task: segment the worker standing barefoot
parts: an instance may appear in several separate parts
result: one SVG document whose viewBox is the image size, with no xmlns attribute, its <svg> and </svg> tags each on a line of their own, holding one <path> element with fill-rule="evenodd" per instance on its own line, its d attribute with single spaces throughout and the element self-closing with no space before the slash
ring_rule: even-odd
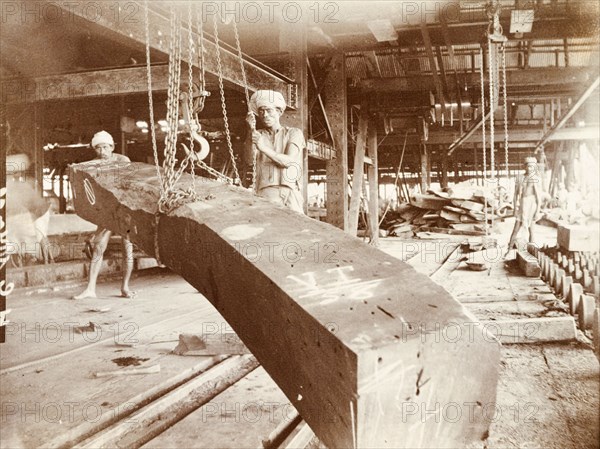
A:
<svg viewBox="0 0 600 449">
<path fill-rule="evenodd" d="M 88 248 L 88 255 L 91 259 L 88 284 L 85 290 L 79 294 L 72 299 L 96 298 L 96 287 L 97 279 L 101 269 L 104 253 L 108 245 L 112 232 L 107 229 L 99 229 L 94 236 L 91 243 L 91 248 Z M 106 162 L 130 162 L 129 158 L 120 154 L 114 154 L 114 141 L 111 135 L 105 131 L 100 131 L 94 135 L 91 144 L 97 155 L 97 159 Z M 133 269 L 133 246 L 128 237 L 122 235 L 123 251 L 123 278 L 121 288 L 121 296 L 125 298 L 132 298 L 137 294 L 129 288 L 129 283 Z"/>
</svg>

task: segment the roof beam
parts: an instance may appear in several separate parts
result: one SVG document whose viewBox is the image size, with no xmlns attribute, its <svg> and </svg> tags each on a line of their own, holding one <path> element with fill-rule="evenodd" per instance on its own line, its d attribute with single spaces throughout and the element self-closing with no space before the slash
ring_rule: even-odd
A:
<svg viewBox="0 0 600 449">
<path fill-rule="evenodd" d="M 596 89 L 600 83 L 600 77 L 596 77 L 595 79 L 588 87 L 580 97 L 555 125 L 550 128 L 538 142 L 535 148 L 536 150 L 546 143 L 555 133 L 565 125 L 568 120 L 579 108 L 589 97 Z M 595 137 L 597 138 L 597 132 Z"/>
<path fill-rule="evenodd" d="M 514 71 L 507 71 L 507 86 L 514 86 L 562 85 L 571 83 L 576 84 L 582 83 L 587 84 L 591 78 L 592 74 L 590 70 L 577 67 L 553 68 L 545 68 Z M 436 87 L 436 82 L 433 76 L 429 75 L 420 75 L 416 76 L 391 78 L 370 78 L 360 81 L 359 86 L 363 93 L 370 92 L 390 92 L 407 90 L 407 85 L 411 86 L 411 91 L 419 90 L 424 92 L 429 91 Z M 480 82 L 480 73 L 465 73 L 463 77 L 467 86 L 479 87 Z M 487 83 L 488 76 L 486 73 L 485 78 Z"/>
<path fill-rule="evenodd" d="M 588 126 L 579 128 L 572 127 L 559 129 L 553 134 L 549 136 L 548 141 L 574 140 L 578 141 L 583 140 L 598 139 L 598 126 Z M 532 148 L 543 137 L 544 133 L 542 129 L 525 127 L 509 130 L 511 146 L 517 142 L 529 142 Z M 441 131 L 434 131 L 430 130 L 427 145 L 450 145 L 462 136 L 457 130 Z M 379 143 L 379 146 L 393 146 L 402 145 L 404 138 L 404 134 L 400 134 L 401 130 L 398 130 L 398 134 L 389 135 Z M 482 140 L 481 130 L 478 130 L 462 141 L 462 144 L 469 143 L 480 143 Z M 421 141 L 417 134 L 408 135 L 407 145 L 418 145 Z M 503 133 L 503 127 L 495 127 L 495 132 L 499 135 Z"/>
<path fill-rule="evenodd" d="M 118 0 L 119 10 L 128 11 L 134 11 L 135 16 L 127 20 L 115 13 L 115 5 L 102 10 L 94 19 L 94 24 L 108 30 L 119 34 L 141 44 L 146 45 L 146 37 L 144 11 L 145 5 L 141 2 Z M 244 58 L 243 63 L 249 90 L 254 91 L 261 89 L 273 89 L 281 92 L 287 97 L 288 103 L 291 107 L 295 107 L 295 102 L 291 103 L 291 92 L 293 84 L 251 62 Z M 150 47 L 165 54 L 169 54 L 169 45 L 170 27 L 169 18 L 149 9 L 148 14 L 150 26 Z M 236 53 L 221 46 L 220 53 L 223 79 L 237 89 L 244 88 L 244 83 L 240 61 Z M 205 53 L 205 71 L 213 74 L 218 74 L 217 59 L 217 48 L 214 42 L 203 37 L 203 45 Z M 58 1 L 52 3 L 62 8 L 70 15 L 88 21 L 89 13 L 86 2 Z M 182 61 L 189 62 L 185 48 L 182 54 Z M 197 42 L 199 38 L 198 33 L 192 31 L 193 39 Z M 183 32 L 183 41 L 187 42 L 187 27 Z M 193 58 L 191 62 L 194 66 L 198 66 L 197 58 Z"/>
<path fill-rule="evenodd" d="M 131 67 L 125 68 L 74 73 L 58 75 L 51 75 L 28 79 L 23 78 L 3 80 L 0 84 L 0 98 L 3 104 L 26 103 L 53 100 L 67 100 L 99 96 L 120 95 L 147 92 L 147 72 L 146 67 Z M 153 91 L 166 91 L 168 86 L 168 65 L 154 65 L 152 69 L 152 83 Z"/>
</svg>

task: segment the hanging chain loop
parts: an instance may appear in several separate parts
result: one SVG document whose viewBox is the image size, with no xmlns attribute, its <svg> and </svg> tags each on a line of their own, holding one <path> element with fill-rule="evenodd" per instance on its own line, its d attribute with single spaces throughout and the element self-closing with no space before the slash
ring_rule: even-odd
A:
<svg viewBox="0 0 600 449">
<path fill-rule="evenodd" d="M 241 182 L 233 150 L 231 136 L 228 119 L 225 98 L 223 78 L 223 72 L 219 39 L 218 34 L 218 21 L 216 13 L 213 17 L 214 34 L 216 53 L 218 77 L 221 102 L 226 138 L 229 154 L 234 172 L 234 183 L 240 186 Z"/>
<path fill-rule="evenodd" d="M 508 116 L 507 93 L 506 70 L 506 59 L 505 46 L 503 42 L 501 49 L 502 51 L 502 83 L 503 89 L 504 127 L 504 147 L 505 169 L 507 181 L 510 177 L 509 170 L 509 146 L 508 123 Z"/>
<path fill-rule="evenodd" d="M 486 131 L 486 125 L 487 127 L 485 116 L 486 116 L 485 97 L 484 70 L 484 57 L 483 46 L 480 50 L 481 61 L 480 66 L 480 72 L 481 94 L 481 109 L 482 131 L 483 155 L 483 161 L 482 159 L 483 169 L 483 177 L 485 181 L 487 178 L 487 154 Z"/>
</svg>

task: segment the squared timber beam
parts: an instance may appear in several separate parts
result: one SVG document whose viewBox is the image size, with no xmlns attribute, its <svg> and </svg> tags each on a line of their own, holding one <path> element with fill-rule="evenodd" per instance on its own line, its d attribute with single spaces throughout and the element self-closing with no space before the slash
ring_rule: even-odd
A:
<svg viewBox="0 0 600 449">
<path fill-rule="evenodd" d="M 100 96 L 123 95 L 148 91 L 147 78 L 147 71 L 145 67 L 123 68 L 42 76 L 34 78 L 7 79 L 0 82 L 0 100 L 5 104 L 25 103 L 54 100 L 66 100 Z M 152 85 L 153 91 L 166 91 L 168 87 L 168 65 L 153 65 L 152 70 Z"/>
<path fill-rule="evenodd" d="M 134 244 L 151 255 L 157 246 L 161 262 L 182 276 L 212 302 L 327 447 L 335 448 L 462 447 L 487 435 L 491 415 L 485 411 L 495 403 L 499 364 L 499 344 L 464 307 L 439 285 L 404 262 L 370 246 L 339 229 L 254 196 L 246 189 L 196 177 L 195 185 L 199 200 L 179 207 L 170 214 L 155 216 L 160 189 L 155 166 L 140 163 L 108 164 L 95 161 L 71 166 L 75 206 L 79 216 L 122 235 L 128 235 Z M 463 420 L 423 419 L 424 413 L 458 403 Z M 191 175 L 184 174 L 178 187 L 192 187 Z"/>
</svg>

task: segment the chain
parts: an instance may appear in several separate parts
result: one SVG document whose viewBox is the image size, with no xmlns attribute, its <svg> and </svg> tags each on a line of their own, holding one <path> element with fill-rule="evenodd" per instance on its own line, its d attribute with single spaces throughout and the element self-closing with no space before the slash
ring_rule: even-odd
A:
<svg viewBox="0 0 600 449">
<path fill-rule="evenodd" d="M 204 95 L 205 91 L 205 60 L 204 47 L 203 22 L 201 14 L 201 10 L 196 3 L 197 26 L 199 35 L 198 42 L 198 52 L 200 71 L 200 97 L 197 110 L 201 112 L 204 108 L 206 96 Z"/>
<path fill-rule="evenodd" d="M 506 69 L 506 63 L 505 46 L 503 43 L 502 48 L 502 73 L 503 95 L 504 117 L 504 148 L 505 168 L 507 180 L 510 178 L 509 169 L 509 148 L 508 125 L 507 121 L 508 119 L 507 96 Z"/>
<path fill-rule="evenodd" d="M 253 147 L 253 151 L 252 172 L 252 179 L 251 190 L 253 193 L 257 193 L 257 185 L 256 181 L 257 175 L 257 165 L 258 151 Z"/>
<path fill-rule="evenodd" d="M 193 118 L 193 66 L 192 62 L 194 58 L 194 44 L 192 32 L 192 6 L 191 2 L 188 6 L 188 81 L 187 104 L 189 115 L 190 113 L 188 126 L 190 127 L 190 150 L 186 157 L 182 162 L 174 177 L 174 178 L 178 180 L 183 172 L 191 162 L 192 188 L 188 191 L 188 193 L 191 197 L 195 191 L 194 156 L 194 145 L 195 141 L 191 135 L 191 130 Z M 178 122 L 177 120 L 176 129 L 178 126 Z"/>
<path fill-rule="evenodd" d="M 240 178 L 236 163 L 232 145 L 226 107 L 223 80 L 223 73 L 220 48 L 218 33 L 218 21 L 216 13 L 213 17 L 214 33 L 217 63 L 219 86 L 225 131 L 228 149 L 234 173 L 234 179 L 236 184 L 240 184 Z"/>
<path fill-rule="evenodd" d="M 155 165 L 159 182 L 160 192 L 160 199 L 165 195 L 164 186 L 159 164 L 157 143 L 156 138 L 156 132 L 154 116 L 152 89 L 152 76 L 151 71 L 150 48 L 149 21 L 149 0 L 145 0 L 145 26 L 146 48 L 146 64 L 147 74 L 148 94 L 151 135 L 152 145 Z M 160 255 L 158 235 L 158 229 L 160 216 L 158 209 L 155 214 L 154 243 L 154 257 L 160 265 Z"/>
<path fill-rule="evenodd" d="M 486 188 L 487 174 L 487 159 L 486 136 L 485 104 L 484 66 L 484 59 L 483 45 L 480 51 L 481 57 L 480 72 L 481 92 L 482 120 L 483 162 L 483 184 Z M 487 206 L 487 196 L 484 188 L 484 210 L 485 230 L 486 236 L 489 235 L 488 215 Z M 490 103 L 490 111 L 492 107 Z"/>
<path fill-rule="evenodd" d="M 177 16 L 172 6 L 171 8 L 170 23 L 171 29 L 169 55 L 168 96 L 167 109 L 167 118 L 168 128 L 165 142 L 163 167 L 166 175 L 164 190 L 164 194 L 159 201 L 159 211 L 165 213 L 170 207 L 172 195 L 172 188 L 176 182 L 174 169 L 176 161 L 175 155 L 177 140 L 177 131 L 179 112 L 180 77 L 181 71 L 181 32 Z"/>
<path fill-rule="evenodd" d="M 250 99 L 248 86 L 243 57 L 241 49 L 240 40 L 237 26 L 235 20 L 232 20 L 236 45 L 238 56 L 240 63 L 243 82 L 245 93 L 246 101 L 248 108 L 249 113 L 250 111 Z"/>
<path fill-rule="evenodd" d="M 147 74 L 148 94 L 151 136 L 154 158 L 154 160 L 161 191 L 161 196 L 163 195 L 164 189 L 163 182 L 160 170 L 156 137 L 156 133 L 154 115 L 152 89 L 152 75 L 151 71 L 150 48 L 149 23 L 149 16 L 148 12 L 149 8 L 149 0 L 145 0 L 145 25 L 146 47 L 146 64 Z"/>
<path fill-rule="evenodd" d="M 238 56 L 240 63 L 243 82 L 245 93 L 246 101 L 248 109 L 248 113 L 252 113 L 250 106 L 250 98 L 249 91 L 241 47 L 238 30 L 235 20 L 233 22 L 233 27 L 236 45 Z M 251 192 L 256 193 L 257 186 L 256 184 L 257 170 L 257 163 L 258 153 L 253 144 L 252 169 L 252 177 Z"/>
<path fill-rule="evenodd" d="M 485 181 L 487 178 L 487 148 L 486 139 L 485 100 L 484 72 L 483 63 L 484 65 L 484 59 L 483 46 L 480 50 L 481 58 L 480 71 L 481 93 L 481 106 L 482 128 L 483 155 L 483 177 Z"/>
<path fill-rule="evenodd" d="M 206 164 L 204 161 L 198 161 L 198 166 L 219 179 L 227 183 L 228 184 L 234 184 L 234 179 L 231 178 L 227 176 L 215 169 Z"/>
<path fill-rule="evenodd" d="M 492 46 L 491 40 L 488 37 L 488 61 L 489 83 L 490 107 L 490 166 L 492 179 L 496 179 L 495 173 L 495 169 L 494 132 L 494 112 L 495 98 L 494 91 L 495 87 L 493 69 Z"/>
</svg>

